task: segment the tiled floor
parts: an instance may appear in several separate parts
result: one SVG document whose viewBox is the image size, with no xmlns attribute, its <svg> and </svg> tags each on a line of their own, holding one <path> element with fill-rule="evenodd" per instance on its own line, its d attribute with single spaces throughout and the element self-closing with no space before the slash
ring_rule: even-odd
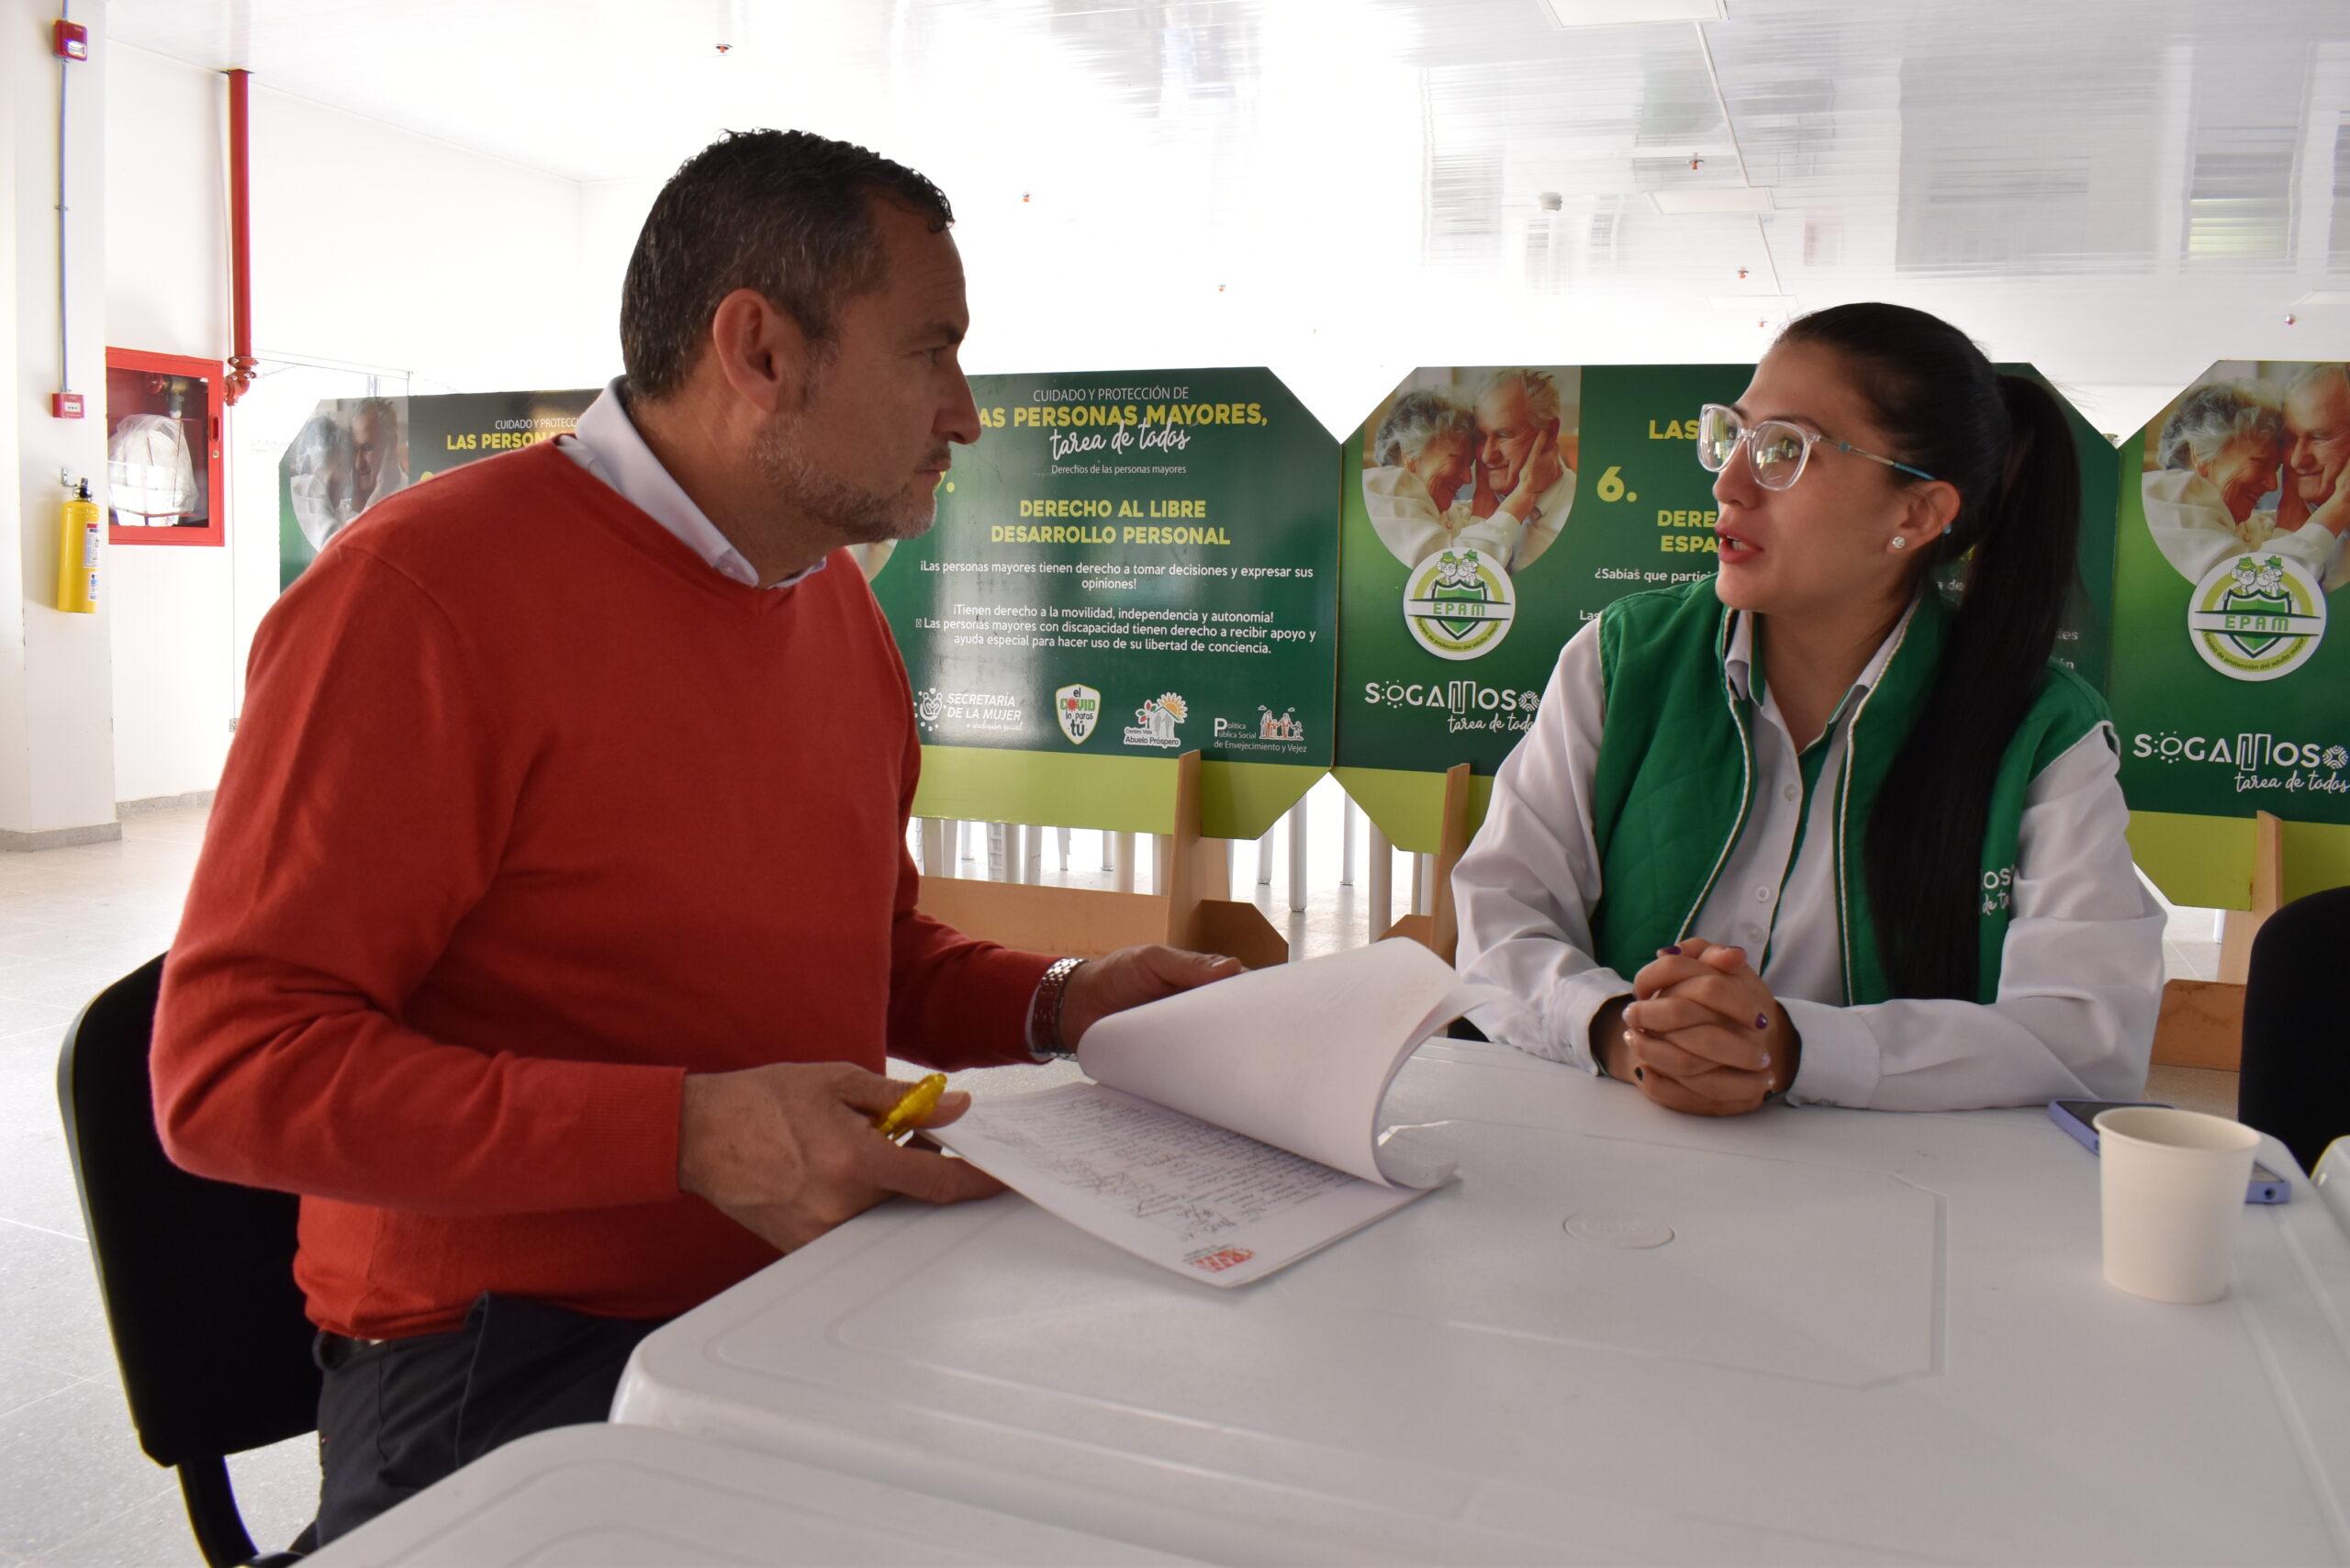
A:
<svg viewBox="0 0 2350 1568">
<path fill-rule="evenodd" d="M 119 843 L 0 857 L 0 1564 L 198 1564 L 173 1480 L 140 1453 L 119 1391 L 56 1111 L 55 1068 L 63 1027 L 95 991 L 162 950 L 173 931 L 207 813 L 198 809 L 131 818 Z M 1270 886 L 1257 886 L 1255 846 L 1238 846 L 1234 857 L 1236 892 L 1250 893 L 1306 957 L 1362 941 L 1366 916 L 1361 889 L 1337 887 L 1340 799 L 1327 780 L 1311 799 L 1314 891 L 1303 914 L 1288 913 L 1285 849 Z M 239 1495 L 256 1542 L 267 1550 L 286 1543 L 314 1511 L 317 1474 L 313 1445 L 302 1439 L 231 1461 Z M 2176 912 L 2165 949 L 2172 975 L 2211 979 L 2218 962 L 2209 911 Z M 2157 1092 L 2183 1103 L 2232 1112 L 2232 1074 L 2175 1075 Z M 1109 885 L 1099 868 L 1099 834 L 1076 834 L 1070 871 L 1048 870 L 1046 880 Z M 990 1070 L 968 1086 L 1003 1092 L 1067 1078 L 1069 1068 Z M 1408 862 L 1397 857 L 1397 913 L 1409 887 Z"/>
<path fill-rule="evenodd" d="M 140 1452 L 120 1392 L 62 1140 L 54 1081 L 63 1028 L 91 994 L 163 949 L 173 933 L 207 813 L 198 809 L 131 818 L 121 842 L 0 857 L 0 1563 L 199 1564 L 173 1479 Z M 255 1542 L 272 1549 L 286 1543 L 316 1509 L 315 1447 L 300 1440 L 235 1459 L 231 1469 Z"/>
</svg>

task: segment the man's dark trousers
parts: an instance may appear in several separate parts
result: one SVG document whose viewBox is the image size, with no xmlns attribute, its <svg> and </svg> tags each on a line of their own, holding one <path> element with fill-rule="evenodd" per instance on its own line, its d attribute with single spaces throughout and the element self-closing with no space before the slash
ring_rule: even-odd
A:
<svg viewBox="0 0 2350 1568">
<path fill-rule="evenodd" d="M 485 1294 L 474 1302 L 462 1330 L 377 1342 L 319 1334 L 315 1353 L 323 1375 L 319 1410 L 322 1482 L 316 1541 L 329 1542 L 506 1442 L 548 1428 L 604 1421 L 629 1354 L 660 1322 L 596 1317 L 516 1297 Z"/>
</svg>

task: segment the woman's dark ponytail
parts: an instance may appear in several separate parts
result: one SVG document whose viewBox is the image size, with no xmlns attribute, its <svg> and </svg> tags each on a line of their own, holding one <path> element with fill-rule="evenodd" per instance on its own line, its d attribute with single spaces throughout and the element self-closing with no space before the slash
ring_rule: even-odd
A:
<svg viewBox="0 0 2350 1568">
<path fill-rule="evenodd" d="M 1963 575 L 1958 609 L 1930 694 L 1880 790 L 1865 835 L 1868 891 L 1879 951 L 1896 996 L 1974 999 L 1978 991 L 1981 847 L 1996 773 L 2011 737 L 2039 692 L 2076 580 L 2081 476 L 2067 418 L 2054 395 L 2029 377 L 1999 375 L 1970 340 L 1940 319 L 1898 306 L 1864 304 L 1834 308 L 1792 322 L 1784 338 L 1835 349 L 1853 370 L 1897 456 L 1954 484 L 1963 502 L 1956 521 L 1926 560 L 1937 579 L 1956 561 Z"/>
</svg>

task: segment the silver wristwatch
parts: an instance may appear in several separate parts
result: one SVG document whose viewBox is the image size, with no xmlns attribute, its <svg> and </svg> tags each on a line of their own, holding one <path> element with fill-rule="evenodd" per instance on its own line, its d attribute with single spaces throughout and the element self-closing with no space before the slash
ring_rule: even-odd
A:
<svg viewBox="0 0 2350 1568">
<path fill-rule="evenodd" d="M 1040 1061 L 1072 1058 L 1078 1054 L 1064 1043 L 1061 1029 L 1063 1002 L 1069 980 L 1086 960 L 1075 958 L 1065 958 L 1055 962 L 1044 972 L 1033 994 L 1026 1027 L 1026 1041 L 1032 1053 Z"/>
</svg>

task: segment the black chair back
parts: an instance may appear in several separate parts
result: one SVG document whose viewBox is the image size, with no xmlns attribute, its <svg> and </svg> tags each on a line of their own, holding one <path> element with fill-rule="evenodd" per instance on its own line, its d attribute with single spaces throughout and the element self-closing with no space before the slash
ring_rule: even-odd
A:
<svg viewBox="0 0 2350 1568">
<path fill-rule="evenodd" d="M 2284 905 L 2264 921 L 2252 946 L 2244 1005 L 2238 1119 L 2285 1142 L 2305 1171 L 2311 1170 L 2333 1138 L 2350 1135 L 2350 1051 L 2344 1051 L 2338 965 L 2350 948 L 2350 887 L 2311 893 Z"/>
<path fill-rule="evenodd" d="M 66 1035 L 59 1068 L 59 1093 L 65 1132 L 124 1388 L 143 1450 L 159 1464 L 178 1469 L 199 1544 L 214 1568 L 253 1555 L 228 1484 L 224 1457 L 315 1430 L 320 1377 L 310 1357 L 313 1331 L 292 1275 L 299 1201 L 292 1194 L 236 1186 L 189 1174 L 168 1160 L 156 1130 L 149 1069 L 149 1052 L 163 959 L 160 957 L 105 990 L 86 1006 Z"/>
</svg>

